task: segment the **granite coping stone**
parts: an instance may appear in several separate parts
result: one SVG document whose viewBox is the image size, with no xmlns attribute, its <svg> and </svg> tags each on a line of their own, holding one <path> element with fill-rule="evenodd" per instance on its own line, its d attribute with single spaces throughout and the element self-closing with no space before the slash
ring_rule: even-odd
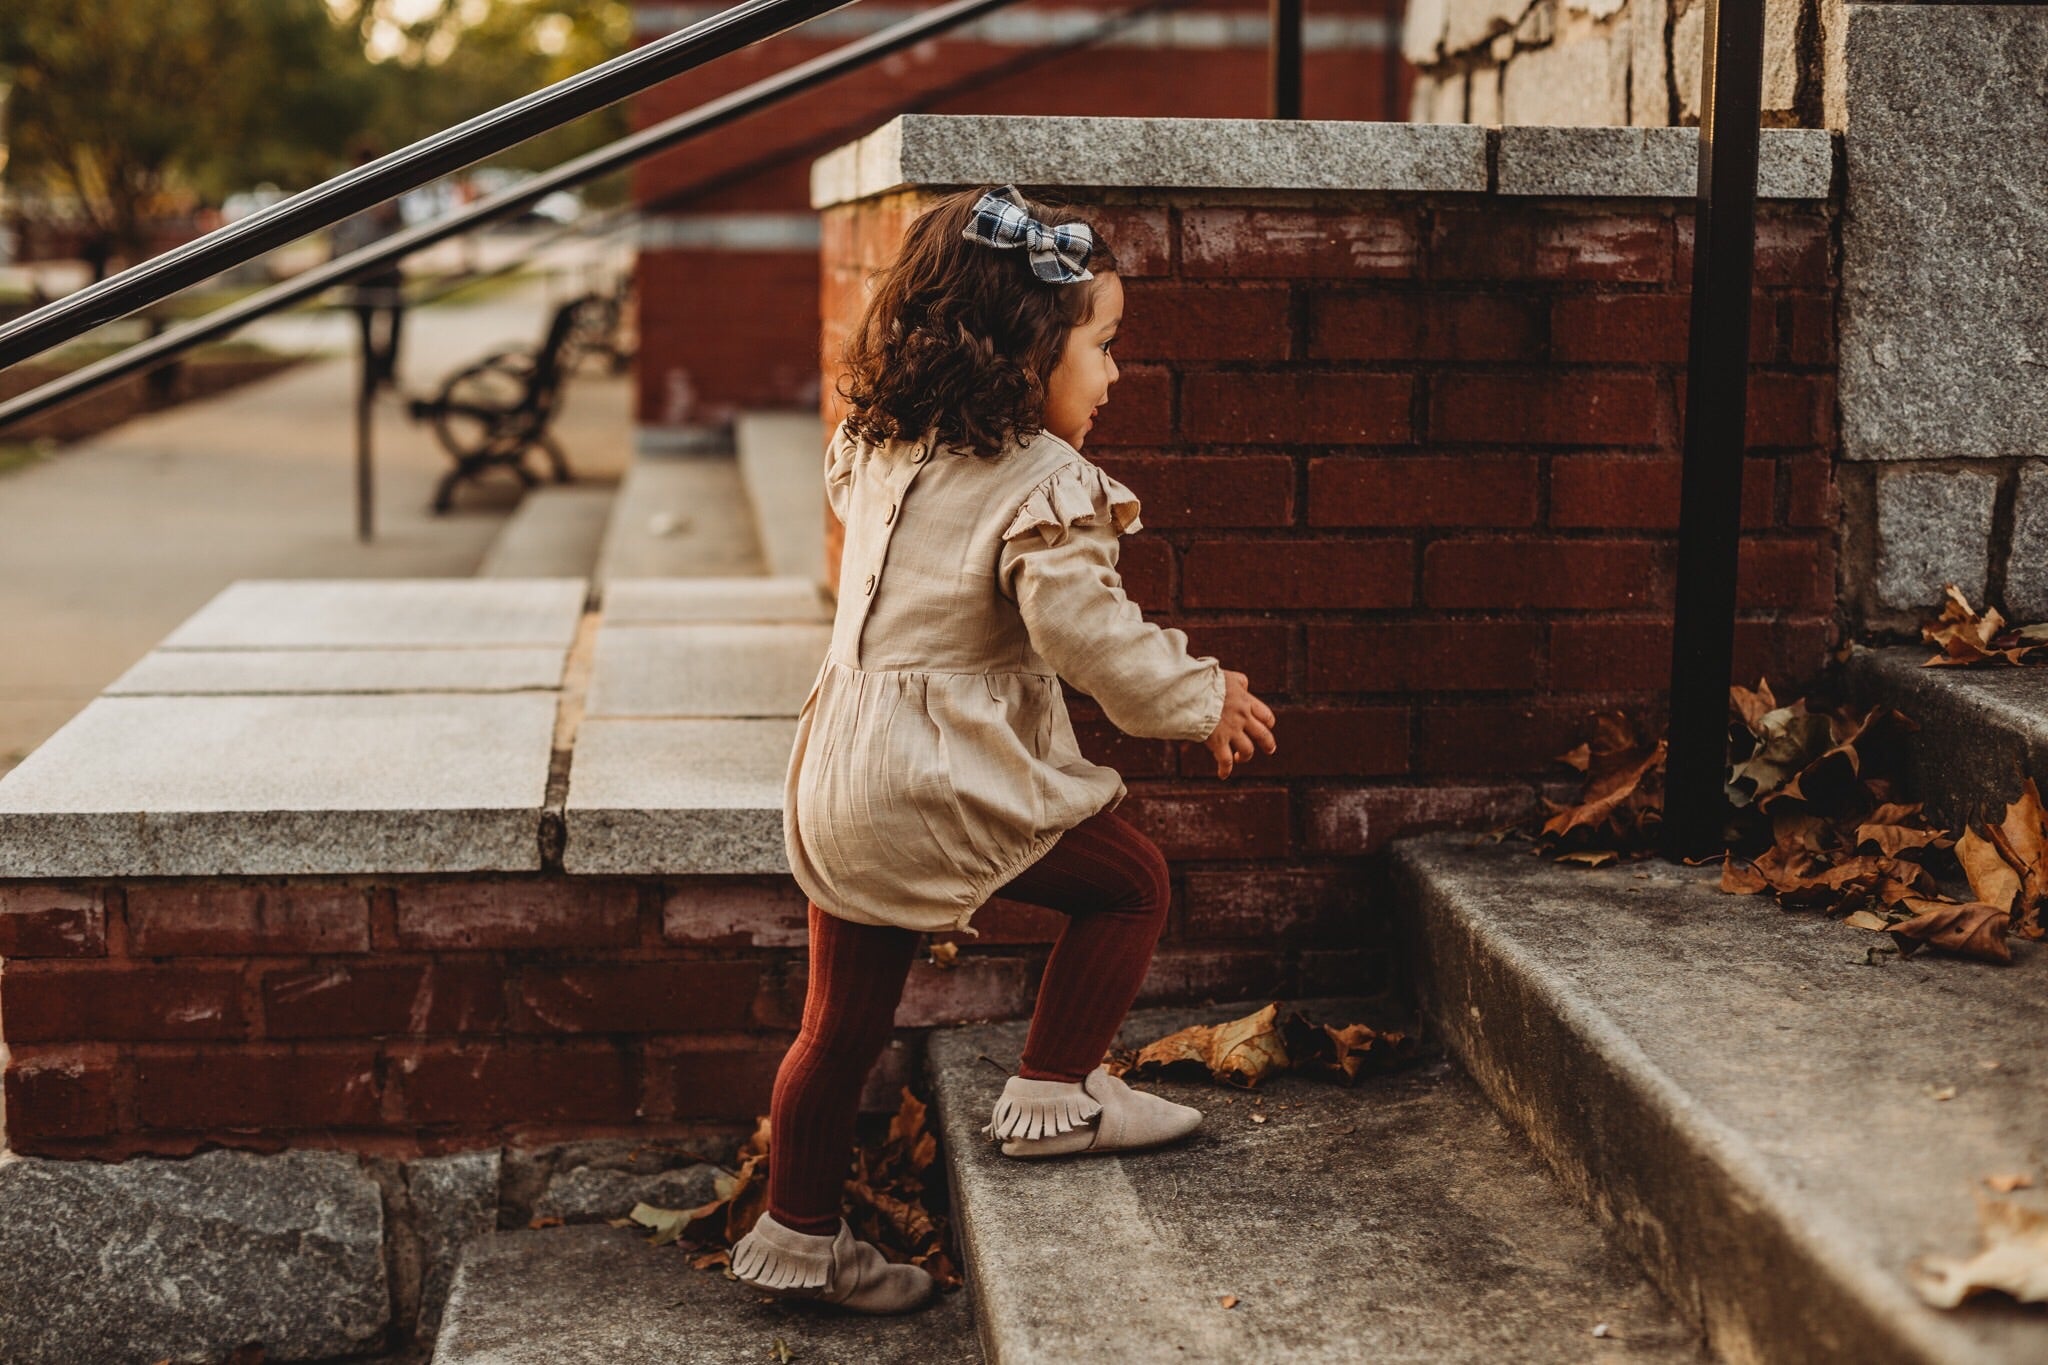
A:
<svg viewBox="0 0 2048 1365">
<path fill-rule="evenodd" d="M 560 689 L 567 658 L 567 648 L 483 647 L 459 649 L 154 649 L 104 689 L 106 695 L 194 695 L 209 694 L 493 692 Z"/>
<path fill-rule="evenodd" d="M 526 646 L 568 648 L 581 619 L 587 587 L 584 579 L 317 579 L 239 580 L 229 585 L 159 642 L 158 649 L 401 648 L 405 647 Z"/>
<path fill-rule="evenodd" d="M 652 1247 L 646 1232 L 593 1224 L 531 1231 L 501 1231 L 471 1242 L 458 1269 L 433 1356 L 434 1365 L 616 1365 L 630 1361 L 660 1361 L 683 1365 L 722 1365 L 741 1360 L 936 1365 L 981 1365 L 968 1294 L 944 1291 L 916 1311 L 897 1315 L 870 1315 L 761 1293 L 715 1269 L 693 1270 L 681 1245 Z"/>
<path fill-rule="evenodd" d="M 1004 1156 L 981 1132 L 1030 1027 L 1029 1020 L 933 1030 L 926 1054 L 963 1254 L 988 1361 L 1208 1362 L 1212 1365 L 1464 1364 L 1700 1361 L 1699 1344 L 1623 1251 L 1609 1242 L 1464 1075 L 1443 1060 L 1347 1085 L 1284 1072 L 1243 1093 L 1201 1079 L 1145 1078 L 1133 1086 L 1203 1110 L 1203 1123 L 1182 1141 L 1156 1150 L 1026 1161 Z M 1240 1018 L 1264 1006 L 1265 999 L 1191 1009 L 1136 1010 L 1118 1030 L 1122 1046 L 1137 1046 L 1188 1025 Z M 1374 1001 L 1307 999 L 1284 1002 L 1323 1023 L 1394 1023 Z"/>
<path fill-rule="evenodd" d="M 829 648 L 833 629 L 830 625 L 806 623 L 707 623 L 668 625 L 618 625 L 607 622 L 598 632 L 586 715 L 595 718 L 642 717 L 794 717 L 799 713 Z"/>
<path fill-rule="evenodd" d="M 1697 129 L 1509 125 L 1496 131 L 1470 124 L 1417 124 L 1352 121 L 904 115 L 815 161 L 812 174 L 812 207 L 824 209 L 910 187 L 999 183 L 1143 189 L 1488 193 L 1490 140 L 1495 163 L 1494 192 L 1510 196 L 1693 198 L 1697 189 Z M 1825 200 L 1833 193 L 1835 134 L 1819 129 L 1768 129 L 1760 141 L 1759 194 L 1764 199 Z"/>
<path fill-rule="evenodd" d="M 1487 133 L 1476 126 L 1349 121 L 1176 118 L 1042 117 L 905 114 L 813 163 L 812 206 L 822 209 L 910 186 L 997 183 L 1145 188 L 1429 191 L 1485 192 L 1487 185 Z"/>
<path fill-rule="evenodd" d="M 1497 192 L 1505 196 L 1691 198 L 1698 193 L 1699 133 L 1693 128 L 1507 126 L 1498 131 Z M 1832 191 L 1835 135 L 1824 129 L 1764 129 L 1759 142 L 1758 197 L 1766 200 L 1826 200 Z"/>
<path fill-rule="evenodd" d="M 578 874 L 787 873 L 782 820 L 784 782 L 795 736 L 795 719 L 589 719 L 581 724 L 572 761 L 566 809 L 565 871 Z"/>
<path fill-rule="evenodd" d="M 1653 862 L 1589 871 L 1532 858 L 1526 849 L 1446 834 L 1394 843 L 1394 886 L 1431 1019 L 1483 1088 L 1636 1253 L 1730 1360 L 2033 1363 L 2048 1358 L 2048 1317 L 1993 1295 L 1945 1313 L 1921 1302 L 1908 1275 L 1918 1257 L 1974 1255 L 1986 1176 L 2039 1170 L 2048 1123 L 2047 945 L 2019 942 L 2010 968 L 1933 955 L 1872 955 L 1888 939 L 1825 917 L 1718 890 L 1719 870 Z"/>
<path fill-rule="evenodd" d="M 0 875 L 16 877 L 234 875 L 536 870 L 540 865 L 538 832 L 551 759 L 557 696 L 537 692 L 500 694 L 137 696 L 97 698 L 0 781 Z"/>
</svg>

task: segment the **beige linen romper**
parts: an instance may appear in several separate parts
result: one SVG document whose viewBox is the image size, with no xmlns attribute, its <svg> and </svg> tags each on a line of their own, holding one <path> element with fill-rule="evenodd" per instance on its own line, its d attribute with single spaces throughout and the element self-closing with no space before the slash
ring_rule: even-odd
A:
<svg viewBox="0 0 2048 1365">
<path fill-rule="evenodd" d="M 1184 632 L 1147 622 L 1116 574 L 1119 536 L 1141 529 L 1137 496 L 1050 432 L 987 458 L 919 442 L 862 443 L 839 429 L 825 452 L 827 498 L 846 530 L 832 643 L 800 715 L 785 783 L 784 844 L 794 879 L 820 908 L 847 920 L 927 931 L 965 930 L 974 911 L 1076 824 L 1121 802 L 1127 792 L 1119 773 L 1082 757 L 1058 679 L 1090 695 L 1114 725 L 1134 736 L 1200 741 L 1211 735 L 1221 715 L 1226 683 L 1216 658 L 1190 656 Z"/>
</svg>

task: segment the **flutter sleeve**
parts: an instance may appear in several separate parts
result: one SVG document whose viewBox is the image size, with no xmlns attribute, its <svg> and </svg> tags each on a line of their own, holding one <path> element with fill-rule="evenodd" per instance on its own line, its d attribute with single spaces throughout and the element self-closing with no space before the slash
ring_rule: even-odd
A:
<svg viewBox="0 0 2048 1365">
<path fill-rule="evenodd" d="M 1146 621 L 1138 605 L 1125 594 L 1116 568 L 1121 535 L 1143 528 L 1136 494 L 1093 465 L 1081 460 L 1063 467 L 1028 493 L 1004 532 L 997 579 L 1000 591 L 1017 605 L 1034 646 L 1061 677 L 1093 698 L 1116 727 L 1137 737 L 1202 741 L 1214 731 L 1222 713 L 1226 682 L 1218 659 L 1189 654 L 1185 632 Z"/>
<path fill-rule="evenodd" d="M 859 450 L 859 443 L 848 436 L 843 423 L 835 428 L 827 447 L 825 459 L 825 480 L 828 502 L 834 516 L 843 524 L 847 517 L 847 505 Z"/>
</svg>

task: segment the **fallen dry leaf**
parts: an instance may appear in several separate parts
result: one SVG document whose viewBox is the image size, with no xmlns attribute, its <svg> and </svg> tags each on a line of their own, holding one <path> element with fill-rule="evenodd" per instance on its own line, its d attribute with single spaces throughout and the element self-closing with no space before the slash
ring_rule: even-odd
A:
<svg viewBox="0 0 2048 1365">
<path fill-rule="evenodd" d="M 1224 1295 L 1218 1299 L 1220 1306 L 1226 1309 L 1234 1308 L 1238 1304 L 1239 1300 L 1238 1296 L 1232 1295 Z"/>
<path fill-rule="evenodd" d="M 1959 904 L 1911 898 L 1903 903 L 1914 917 L 1891 927 L 1890 933 L 1904 954 L 1920 946 L 2002 964 L 2010 964 L 2013 958 L 2007 941 L 2008 913 L 1998 907 L 1977 902 Z"/>
<path fill-rule="evenodd" d="M 1978 1293 L 2002 1292 L 2023 1303 L 2048 1302 L 2048 1212 L 2015 1201 L 1979 1199 L 1979 1220 L 1983 1246 L 1975 1256 L 1965 1261 L 1942 1257 L 1927 1257 L 1915 1266 L 1915 1287 L 1925 1300 L 1936 1307 L 1953 1308 Z"/>
<path fill-rule="evenodd" d="M 1884 931 L 1890 927 L 1891 922 L 1882 916 L 1866 910 L 1859 910 L 1846 917 L 1843 923 L 1849 926 L 1874 931 Z"/>
<path fill-rule="evenodd" d="M 929 957 L 934 965 L 941 968 L 950 968 L 956 964 L 958 953 L 958 944 L 951 942 L 934 942 L 929 945 Z"/>
<path fill-rule="evenodd" d="M 2033 625 L 2010 631 L 1998 610 L 1988 606 L 1980 616 L 1955 584 L 1947 584 L 1943 612 L 1937 620 L 1922 626 L 1922 639 L 1940 650 L 1922 666 L 1970 666 L 2001 661 L 2013 666 L 2042 662 L 2037 652 L 2048 645 L 2048 633 Z"/>
<path fill-rule="evenodd" d="M 1187 1063 L 1199 1063 L 1217 1080 L 1246 1087 L 1257 1086 L 1270 1072 L 1287 1069 L 1289 1060 L 1278 1024 L 1278 1003 L 1273 1001 L 1250 1016 L 1213 1025 L 1196 1025 L 1171 1033 L 1141 1048 L 1131 1066 L 1133 1070 Z"/>
<path fill-rule="evenodd" d="M 2035 1182 L 2031 1174 L 2021 1172 L 1989 1175 L 1984 1177 L 1983 1183 L 1994 1191 L 2001 1193 L 2011 1193 L 2019 1189 L 2033 1187 Z"/>
</svg>

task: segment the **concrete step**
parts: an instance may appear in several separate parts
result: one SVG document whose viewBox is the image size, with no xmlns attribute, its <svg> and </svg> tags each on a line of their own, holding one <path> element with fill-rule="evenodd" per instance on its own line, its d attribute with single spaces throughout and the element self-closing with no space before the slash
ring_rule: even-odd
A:
<svg viewBox="0 0 2048 1365">
<path fill-rule="evenodd" d="M 1017 1059 L 1028 1021 L 933 1031 L 927 1053 L 960 1236 L 986 1359 L 994 1365 L 1065 1361 L 1282 1363 L 1698 1361 L 1700 1345 L 1630 1262 L 1565 1195 L 1526 1144 L 1497 1118 L 1472 1083 L 1446 1061 L 1346 1086 L 1282 1073 L 1248 1094 L 1201 1082 L 1149 1080 L 1136 1085 L 1205 1110 L 1204 1124 L 1181 1144 L 1147 1152 L 1028 1161 L 1005 1157 L 979 1132 Z M 1135 1045 L 1188 1024 L 1242 1017 L 1265 1002 L 1133 1012 L 1120 1034 Z M 1292 1001 L 1324 1020 L 1364 1018 L 1365 1002 Z"/>
<path fill-rule="evenodd" d="M 605 533 L 596 575 L 601 584 L 620 579 L 713 576 L 757 576 L 768 572 L 735 458 L 729 454 L 644 454 L 636 458 L 621 483 Z"/>
<path fill-rule="evenodd" d="M 498 1232 L 469 1243 L 456 1273 L 432 1360 L 434 1365 L 616 1365 L 631 1361 L 659 1361 L 669 1365 L 726 1365 L 733 1361 L 917 1362 L 921 1365 L 980 1365 L 968 1294 L 955 1290 L 914 1313 L 891 1316 L 856 1314 L 818 1304 L 786 1301 L 758 1293 L 714 1270 L 693 1270 L 679 1247 L 651 1248 L 644 1232 L 595 1224 L 530 1231 Z M 788 1347 L 786 1356 L 774 1351 L 777 1337 Z"/>
<path fill-rule="evenodd" d="M 1912 768 L 1919 794 L 1928 801 L 1932 816 L 1954 823 L 2000 818 L 2006 805 L 2017 798 L 2026 775 L 2048 783 L 2048 670 L 2036 667 L 1923 667 L 1935 651 L 1929 645 L 1880 649 L 1856 648 L 1850 656 L 1847 670 L 1852 693 L 1861 704 L 1888 703 L 1921 726 L 1911 743 Z"/>
<path fill-rule="evenodd" d="M 750 412 L 738 416 L 735 433 L 740 470 L 769 572 L 822 582 L 825 574 L 824 545 L 825 512 L 823 462 L 827 433 L 816 413 Z"/>
<path fill-rule="evenodd" d="M 477 578 L 587 577 L 594 572 L 617 489 L 617 485 L 586 484 L 565 486 L 545 485 L 528 491 L 487 550 L 476 571 Z"/>
<path fill-rule="evenodd" d="M 1976 1203 L 1987 1175 L 2038 1171 L 2048 1116 L 2047 949 L 2019 943 L 2011 969 L 1923 955 L 1873 966 L 1869 932 L 1716 889 L 1717 869 L 1651 864 L 1589 872 L 1531 858 L 1525 848 L 1473 846 L 1469 836 L 1439 836 L 1394 845 L 1395 891 L 1414 943 L 1425 1002 L 1445 1041 L 1490 1097 L 1627 1245 L 1726 1358 L 1764 1362 L 2038 1362 L 2048 1358 L 2048 1318 L 2005 1301 L 1978 1301 L 1950 1313 L 1924 1306 L 1909 1285 L 1908 1266 L 1922 1254 L 1966 1257 L 1978 1250 Z"/>
</svg>

